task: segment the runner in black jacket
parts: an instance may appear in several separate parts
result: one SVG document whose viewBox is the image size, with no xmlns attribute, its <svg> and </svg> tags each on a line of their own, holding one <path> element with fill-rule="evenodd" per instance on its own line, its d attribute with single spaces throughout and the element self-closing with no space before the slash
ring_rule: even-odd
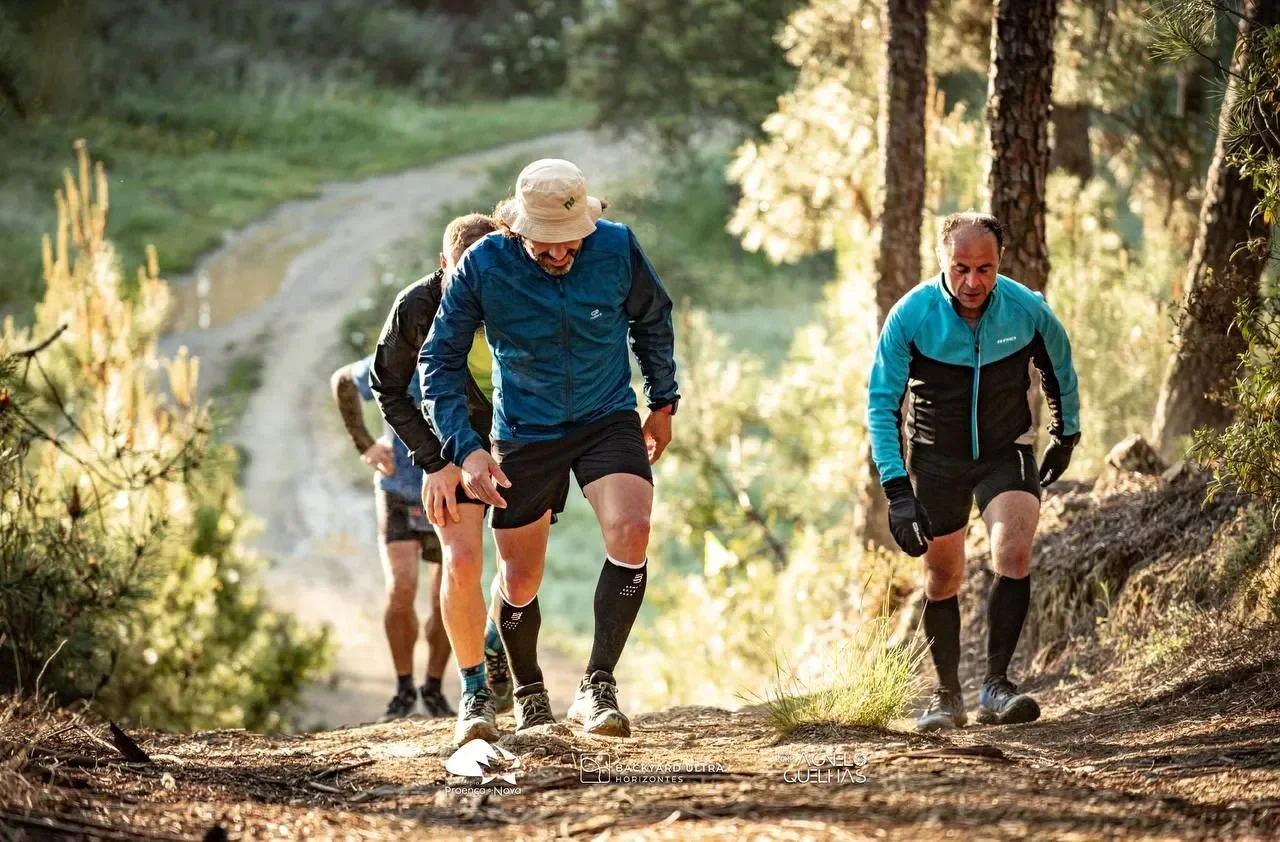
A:
<svg viewBox="0 0 1280 842">
<path fill-rule="evenodd" d="M 407 447 L 413 462 L 426 473 L 422 494 L 424 508 L 443 545 L 445 568 L 441 597 L 444 621 L 460 667 L 465 692 L 470 666 L 485 663 L 488 688 L 498 711 L 512 707 L 512 689 L 505 651 L 495 621 L 491 616 L 482 639 L 473 639 L 466 633 L 472 624 L 459 622 L 459 617 L 484 615 L 484 595 L 480 584 L 483 562 L 483 504 L 467 496 L 457 479 L 459 469 L 442 456 L 440 442 L 420 405 L 410 395 L 410 385 L 417 380 L 418 356 L 440 304 L 444 276 L 471 244 L 497 227 L 486 215 L 472 214 L 454 219 L 446 229 L 440 269 L 404 289 L 397 298 L 380 335 L 371 372 L 371 385 L 383 417 Z M 473 348 L 467 386 L 471 427 L 487 441 L 492 420 L 491 387 L 487 390 L 475 376 L 478 371 L 489 382 L 485 369 L 489 350 L 481 336 Z M 495 576 L 491 605 L 496 605 L 498 582 Z"/>
</svg>

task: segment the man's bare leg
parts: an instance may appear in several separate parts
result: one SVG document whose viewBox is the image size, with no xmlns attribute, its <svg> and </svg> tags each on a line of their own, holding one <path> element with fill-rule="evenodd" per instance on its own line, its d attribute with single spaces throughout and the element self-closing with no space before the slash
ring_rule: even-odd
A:
<svg viewBox="0 0 1280 842">
<path fill-rule="evenodd" d="M 548 510 L 534 523 L 519 527 L 494 530 L 501 582 L 497 620 L 514 684 L 514 706 L 518 729 L 554 722 L 537 657 L 537 643 L 541 622 L 537 593 L 542 580 L 551 515 Z"/>
<path fill-rule="evenodd" d="M 412 714 L 416 705 L 417 693 L 413 678 L 413 662 L 418 630 L 415 602 L 418 584 L 418 568 L 421 556 L 421 547 L 417 541 L 379 542 L 379 553 L 383 568 L 386 591 L 386 602 L 384 610 L 384 628 L 398 682 L 396 696 L 388 706 L 386 717 L 393 718 Z"/>
<path fill-rule="evenodd" d="M 427 645 L 427 659 L 426 678 L 421 693 L 424 709 L 430 716 L 453 716 L 454 712 L 441 692 L 441 681 L 451 653 L 451 647 L 443 620 L 441 601 L 443 563 L 428 565 L 428 614 L 423 626 L 424 637 Z"/>
<path fill-rule="evenodd" d="M 498 735 L 493 719 L 493 711 L 485 680 L 483 641 L 486 612 L 482 584 L 484 507 L 480 504 L 459 504 L 460 522 L 446 520 L 445 525 L 435 527 L 442 549 L 444 571 L 442 576 L 441 603 L 443 622 L 456 657 L 462 685 L 456 741 L 460 745 L 472 739 L 496 740 Z"/>
</svg>

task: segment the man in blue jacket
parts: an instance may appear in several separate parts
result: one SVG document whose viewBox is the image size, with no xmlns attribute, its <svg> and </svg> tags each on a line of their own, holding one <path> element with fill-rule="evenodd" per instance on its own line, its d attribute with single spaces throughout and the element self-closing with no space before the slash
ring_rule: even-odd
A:
<svg viewBox="0 0 1280 842">
<path fill-rule="evenodd" d="M 879 339 L 869 384 L 868 423 L 874 458 L 889 504 L 889 526 L 899 546 L 911 556 L 924 556 L 927 573 L 924 627 L 940 684 L 916 727 L 923 731 L 966 725 L 967 716 L 959 682 L 960 618 L 957 595 L 964 577 L 964 535 L 975 498 L 988 530 L 996 576 L 988 598 L 989 633 L 986 674 L 979 700 L 978 720 L 983 723 L 1021 723 L 1039 718 L 1039 704 L 1009 681 L 1007 673 L 1029 606 L 1031 549 L 1038 521 L 1041 489 L 1063 475 L 1079 437 L 1079 396 L 1068 336 L 1042 296 L 997 272 L 1004 245 L 1001 225 L 993 216 L 970 211 L 947 216 L 939 232 L 938 253 L 942 272 L 905 295 L 888 314 Z M 1038 468 L 1035 463 L 1030 364 L 1038 370 L 1050 413 L 1050 443 Z M 901 408 L 905 397 L 908 408 L 906 431 L 909 456 L 904 461 Z"/>
<path fill-rule="evenodd" d="M 629 736 L 631 724 L 618 705 L 613 674 L 642 601 L 647 581 L 647 549 L 653 494 L 651 467 L 671 439 L 672 418 L 678 404 L 670 298 L 629 228 L 601 219 L 602 202 L 588 195 L 582 172 L 567 160 L 545 159 L 529 164 L 518 177 L 516 195 L 497 209 L 501 231 L 484 237 L 467 252 L 447 280 L 441 305 L 419 359 L 424 402 L 443 445 L 442 456 L 460 467 L 465 494 L 495 507 L 491 516 L 500 562 L 500 629 L 514 680 L 517 729 L 554 722 L 535 651 L 541 616 L 536 596 L 542 576 L 551 516 L 565 507 L 571 470 L 601 525 L 606 553 L 594 600 L 595 632 L 590 660 L 567 716 L 595 735 Z M 482 323 L 493 357 L 493 455 L 468 422 L 465 364 L 476 330 Z M 459 712 L 458 742 L 497 736 L 482 662 L 461 667 L 465 686 Z M 628 340 L 641 366 L 649 415 L 640 425 L 627 350 Z"/>
</svg>

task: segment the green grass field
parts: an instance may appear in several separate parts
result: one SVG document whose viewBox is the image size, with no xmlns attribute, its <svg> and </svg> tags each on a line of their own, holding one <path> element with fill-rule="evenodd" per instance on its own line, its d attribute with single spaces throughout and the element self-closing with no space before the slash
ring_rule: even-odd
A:
<svg viewBox="0 0 1280 842">
<path fill-rule="evenodd" d="M 120 250 L 129 277 L 148 243 L 158 247 L 162 271 L 170 275 L 188 270 L 200 255 L 217 246 L 226 232 L 241 227 L 283 201 L 314 194 L 323 184 L 429 164 L 455 154 L 587 125 L 590 114 L 585 106 L 561 99 L 535 98 L 468 104 L 429 105 L 398 93 L 338 89 L 330 92 L 283 93 L 271 96 L 203 95 L 178 103 L 138 95 L 115 104 L 110 115 L 71 121 L 37 120 L 6 127 L 0 149 L 0 312 L 27 321 L 30 306 L 41 294 L 40 237 L 55 226 L 54 192 L 61 186 L 63 169 L 74 165 L 73 144 L 77 138 L 87 139 L 92 156 L 106 165 L 112 204 L 109 236 Z"/>
</svg>

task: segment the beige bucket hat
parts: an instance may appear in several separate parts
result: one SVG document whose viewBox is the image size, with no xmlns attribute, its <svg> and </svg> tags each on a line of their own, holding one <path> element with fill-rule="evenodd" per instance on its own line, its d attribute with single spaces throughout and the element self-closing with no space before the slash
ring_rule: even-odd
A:
<svg viewBox="0 0 1280 842">
<path fill-rule="evenodd" d="M 588 195 L 585 177 L 576 165 L 564 159 L 540 159 L 526 166 L 518 177 L 514 199 L 506 203 L 501 212 L 503 221 L 514 233 L 540 243 L 564 243 L 584 238 L 593 232 L 602 213 L 602 204 L 599 199 Z"/>
</svg>

